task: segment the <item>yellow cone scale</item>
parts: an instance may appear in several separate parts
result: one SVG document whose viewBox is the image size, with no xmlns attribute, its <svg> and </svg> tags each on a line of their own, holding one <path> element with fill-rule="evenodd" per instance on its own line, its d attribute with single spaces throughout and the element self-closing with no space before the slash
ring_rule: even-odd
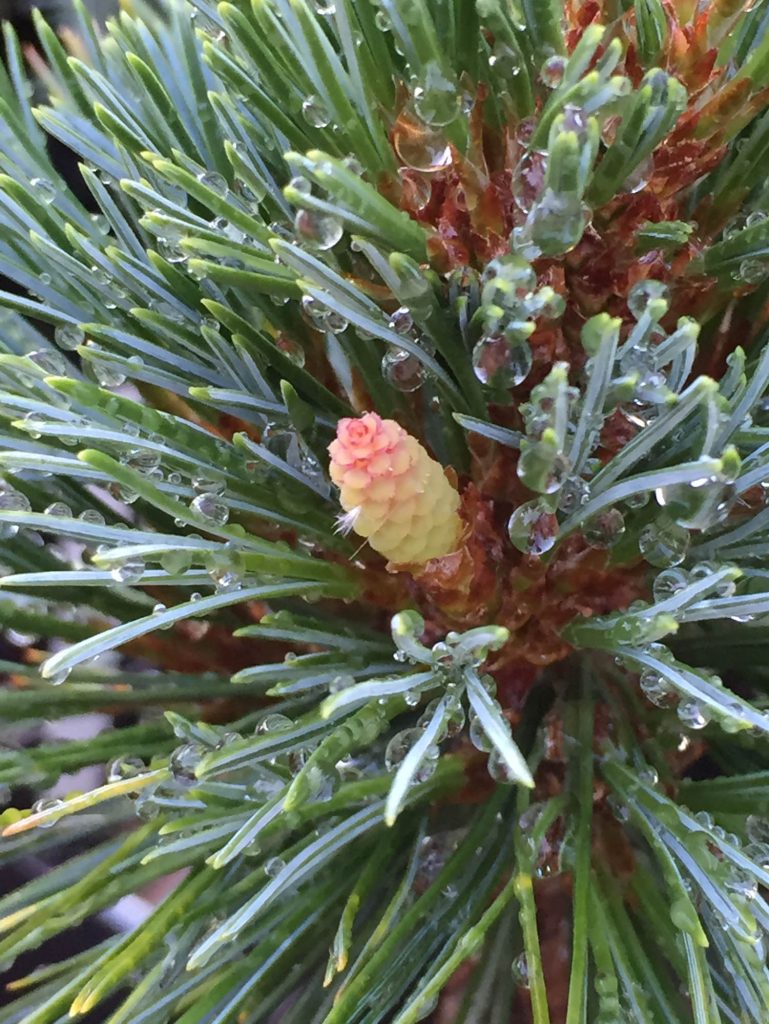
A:
<svg viewBox="0 0 769 1024">
<path fill-rule="evenodd" d="M 446 478 L 443 467 L 430 457 L 422 445 L 393 420 L 384 420 L 375 413 L 366 413 L 359 417 L 341 419 L 337 426 L 337 438 L 329 445 L 331 478 L 340 490 L 340 502 L 346 514 L 342 519 L 343 525 L 351 529 L 391 562 L 401 564 L 423 564 L 431 559 L 445 555 L 456 549 L 462 529 L 462 523 L 458 513 L 459 495 Z"/>
</svg>

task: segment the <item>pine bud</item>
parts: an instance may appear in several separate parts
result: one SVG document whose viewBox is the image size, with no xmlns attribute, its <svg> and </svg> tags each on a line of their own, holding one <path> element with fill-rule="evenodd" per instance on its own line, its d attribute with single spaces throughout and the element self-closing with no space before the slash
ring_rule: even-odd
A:
<svg viewBox="0 0 769 1024">
<path fill-rule="evenodd" d="M 459 496 L 446 477 L 442 466 L 430 457 L 421 444 L 393 420 L 383 420 L 377 413 L 365 413 L 359 419 L 344 418 L 337 424 L 337 439 L 329 445 L 331 478 L 340 490 L 340 502 L 346 514 L 339 519 L 343 529 L 352 529 L 392 563 L 421 565 L 433 558 L 444 556 L 456 549 L 463 525 L 458 513 Z"/>
</svg>

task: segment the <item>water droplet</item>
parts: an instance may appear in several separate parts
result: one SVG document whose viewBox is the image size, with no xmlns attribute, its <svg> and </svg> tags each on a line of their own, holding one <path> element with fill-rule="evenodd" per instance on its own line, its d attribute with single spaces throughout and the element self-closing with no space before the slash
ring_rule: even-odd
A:
<svg viewBox="0 0 769 1024">
<path fill-rule="evenodd" d="M 267 194 L 267 190 L 263 183 L 253 178 L 252 178 L 248 184 L 238 179 L 235 183 L 238 193 L 252 211 L 256 212 Z"/>
<path fill-rule="evenodd" d="M 133 756 L 124 756 L 115 759 L 110 762 L 107 771 L 107 782 L 118 782 L 125 779 L 134 778 L 147 770 L 144 761 L 140 758 Z"/>
<path fill-rule="evenodd" d="M 656 488 L 653 492 L 659 506 L 670 509 L 668 518 L 690 529 L 706 529 L 722 521 L 729 513 L 734 502 L 734 487 L 729 483 L 725 484 L 719 481 L 708 468 L 703 467 L 702 476 L 687 483 L 676 483 Z"/>
<path fill-rule="evenodd" d="M 743 849 L 743 853 L 756 865 L 764 871 L 769 870 L 769 843 L 765 842 L 749 842 Z"/>
<path fill-rule="evenodd" d="M 734 276 L 739 281 L 748 284 L 756 284 L 764 280 L 769 272 L 769 263 L 765 260 L 754 257 L 750 257 L 741 261 Z"/>
<path fill-rule="evenodd" d="M 67 375 L 68 365 L 64 357 L 54 350 L 39 350 L 28 353 L 27 358 L 45 372 L 51 375 Z"/>
<path fill-rule="evenodd" d="M 393 735 L 387 745 L 384 757 L 385 765 L 387 772 L 395 772 L 416 742 L 422 739 L 422 731 L 418 728 L 411 728 L 402 730 Z"/>
<path fill-rule="evenodd" d="M 295 448 L 290 449 L 289 464 L 301 472 L 306 479 L 311 482 L 315 490 L 327 497 L 331 494 L 330 484 L 324 470 L 319 461 L 313 453 L 300 438 Z"/>
<path fill-rule="evenodd" d="M 539 77 L 541 82 L 549 88 L 554 89 L 558 87 L 562 81 L 566 65 L 566 57 L 559 55 L 553 55 L 546 60 L 540 70 Z"/>
<path fill-rule="evenodd" d="M 507 389 L 523 382 L 530 371 L 533 363 L 533 356 L 528 342 L 516 331 L 507 331 L 500 333 L 483 336 L 473 348 L 472 363 L 475 375 L 480 382 L 489 386 Z"/>
<path fill-rule="evenodd" d="M 138 490 L 135 490 L 124 483 L 110 483 L 110 494 L 125 505 L 131 505 L 138 500 L 139 496 Z"/>
<path fill-rule="evenodd" d="M 624 503 L 628 509 L 633 510 L 641 508 L 648 504 L 649 498 L 649 491 L 640 491 L 625 498 Z"/>
<path fill-rule="evenodd" d="M 343 235 L 343 226 L 339 220 L 331 216 L 300 208 L 295 215 L 294 226 L 297 234 L 301 239 L 310 243 L 315 247 L 323 251 L 331 249 L 339 242 Z"/>
<path fill-rule="evenodd" d="M 481 304 L 486 305 L 495 305 L 514 312 L 519 316 L 522 311 L 522 304 L 531 300 L 531 294 L 537 283 L 536 273 L 530 263 L 517 253 L 510 253 L 504 256 L 496 258 L 487 264 L 482 275 L 482 285 Z"/>
<path fill-rule="evenodd" d="M 311 295 L 304 295 L 300 304 L 302 315 L 306 322 L 314 329 L 325 332 L 327 328 L 326 321 L 329 311 L 327 306 Z"/>
<path fill-rule="evenodd" d="M 444 716 L 440 729 L 437 735 L 437 741 L 447 737 L 458 735 L 463 728 L 465 719 L 463 710 L 460 705 L 452 705 Z M 422 729 L 428 728 L 440 704 L 440 698 L 435 698 L 426 705 L 418 719 L 417 726 Z"/>
<path fill-rule="evenodd" d="M 79 445 L 79 439 L 76 433 L 62 433 L 59 439 L 61 444 L 71 447 Z M 68 428 L 73 428 L 81 426 L 85 427 L 90 425 L 88 420 L 82 417 L 75 419 L 70 419 L 67 424 Z"/>
<path fill-rule="evenodd" d="M 78 515 L 78 519 L 91 525 L 105 525 L 105 518 L 102 513 L 95 509 L 86 509 Z"/>
<path fill-rule="evenodd" d="M 471 711 L 468 733 L 468 737 L 473 746 L 477 749 L 483 752 L 489 752 L 493 749 L 493 745 L 482 726 L 478 718 Z"/>
<path fill-rule="evenodd" d="M 65 807 L 65 802 L 61 799 L 53 798 L 47 799 L 39 799 L 32 805 L 31 810 L 33 814 L 38 814 L 55 811 Z M 38 824 L 38 828 L 51 828 L 56 822 L 56 818 Z"/>
<path fill-rule="evenodd" d="M 682 724 L 689 729 L 698 730 L 705 728 L 711 719 L 711 714 L 708 708 L 693 700 L 686 700 L 678 704 L 677 711 L 678 717 Z"/>
<path fill-rule="evenodd" d="M 765 211 L 759 210 L 755 210 L 746 216 L 745 225 L 747 227 L 751 227 L 764 222 L 769 215 Z"/>
<path fill-rule="evenodd" d="M 521 552 L 535 556 L 540 556 L 552 548 L 556 541 L 559 529 L 558 521 L 554 513 L 545 508 L 535 499 L 520 505 L 513 513 L 508 522 L 508 534 L 513 545 Z"/>
<path fill-rule="evenodd" d="M 120 369 L 98 359 L 92 359 L 88 361 L 95 379 L 100 386 L 107 389 L 119 387 L 126 381 L 126 375 Z"/>
<path fill-rule="evenodd" d="M 753 843 L 769 845 L 769 818 L 751 814 L 746 818 L 746 828 L 748 839 Z"/>
<path fill-rule="evenodd" d="M 712 830 L 714 826 L 714 820 L 711 813 L 704 811 L 698 811 L 694 816 L 697 822 L 701 825 L 703 829 Z"/>
<path fill-rule="evenodd" d="M 121 461 L 131 468 L 144 475 L 158 466 L 160 462 L 160 453 L 150 448 L 130 448 L 121 454 Z"/>
<path fill-rule="evenodd" d="M 568 477 L 561 486 L 558 502 L 559 510 L 566 515 L 570 515 L 586 504 L 590 495 L 590 488 L 588 483 L 580 477 Z"/>
<path fill-rule="evenodd" d="M 528 215 L 532 210 L 538 198 L 544 190 L 547 155 L 534 151 L 527 151 L 521 158 L 513 171 L 512 188 L 513 199 L 516 205 L 523 213 Z"/>
<path fill-rule="evenodd" d="M 633 194 L 638 192 L 645 188 L 654 170 L 654 166 L 653 159 L 650 155 L 639 163 L 631 172 L 625 180 L 622 186 L 623 191 Z"/>
<path fill-rule="evenodd" d="M 343 674 L 334 677 L 329 684 L 329 693 L 336 693 L 349 688 L 356 683 L 353 676 L 349 674 Z"/>
<path fill-rule="evenodd" d="M 258 725 L 256 731 L 260 734 L 280 732 L 292 728 L 293 724 L 292 720 L 288 716 L 278 713 L 270 713 L 264 717 Z"/>
<path fill-rule="evenodd" d="M 649 787 L 654 787 L 658 785 L 659 781 L 659 772 L 652 766 L 648 766 L 639 772 L 638 778 Z"/>
<path fill-rule="evenodd" d="M 302 345 L 284 333 L 280 332 L 275 341 L 276 346 L 295 366 L 304 367 L 306 359 L 305 351 Z"/>
<path fill-rule="evenodd" d="M 191 278 L 196 281 L 203 282 L 207 280 L 206 271 L 204 267 L 202 269 L 195 264 L 188 264 L 186 270 Z"/>
<path fill-rule="evenodd" d="M 465 726 L 466 720 L 465 711 L 458 699 L 450 705 L 447 715 L 444 718 L 444 727 L 447 738 L 453 738 L 460 735 Z"/>
<path fill-rule="evenodd" d="M 381 8 L 376 11 L 375 18 L 375 23 L 378 30 L 382 32 L 389 32 L 391 29 L 391 24 L 388 15 Z"/>
<path fill-rule="evenodd" d="M 506 761 L 496 748 L 490 752 L 487 763 L 487 770 L 489 775 L 495 782 L 503 784 L 511 784 L 515 782 L 516 778 L 512 773 Z"/>
<path fill-rule="evenodd" d="M 42 436 L 40 430 L 38 429 L 40 425 L 40 420 L 37 414 L 33 412 L 29 412 L 24 415 L 21 428 L 28 433 L 31 438 L 38 439 Z"/>
<path fill-rule="evenodd" d="M 188 254 L 183 251 L 176 243 L 166 238 L 157 238 L 157 252 L 168 262 L 173 264 L 184 263 L 188 258 Z"/>
<path fill-rule="evenodd" d="M 497 685 L 494 677 L 487 673 L 480 676 L 480 679 L 484 689 L 487 693 L 493 697 L 495 697 L 497 692 Z M 481 660 L 485 660 L 488 650 L 486 653 L 481 655 Z"/>
<path fill-rule="evenodd" d="M 669 521 L 665 523 L 650 523 L 642 531 L 639 537 L 639 549 L 642 555 L 651 565 L 661 568 L 673 567 L 682 563 L 686 557 L 689 545 L 690 537 L 688 530 L 673 522 Z"/>
<path fill-rule="evenodd" d="M 302 114 L 309 125 L 316 128 L 324 128 L 329 126 L 331 122 L 331 116 L 324 102 L 316 94 L 312 94 L 305 98 L 302 104 Z"/>
<path fill-rule="evenodd" d="M 183 548 L 179 548 L 165 552 L 160 556 L 160 563 L 162 568 L 170 574 L 174 575 L 183 573 L 189 569 L 191 562 L 191 555 L 189 551 Z"/>
<path fill-rule="evenodd" d="M 204 477 L 197 477 L 192 480 L 192 488 L 197 495 L 206 494 L 221 495 L 225 488 L 225 482 L 222 478 Z"/>
<path fill-rule="evenodd" d="M 308 789 L 308 794 L 314 802 L 324 802 L 332 798 L 340 777 L 336 772 L 332 773 L 322 770 L 318 765 L 310 765 L 305 769 L 304 776 Z"/>
<path fill-rule="evenodd" d="M 529 316 L 547 319 L 559 319 L 566 310 L 566 301 L 564 297 L 549 286 L 545 286 L 529 297 L 526 302 L 526 310 Z"/>
<path fill-rule="evenodd" d="M 175 779 L 184 782 L 190 782 L 195 780 L 195 771 L 206 751 L 202 745 L 195 743 L 184 743 L 175 749 L 170 756 L 169 767 Z"/>
<path fill-rule="evenodd" d="M 670 291 L 664 283 L 650 279 L 645 279 L 634 284 L 629 291 L 627 298 L 628 309 L 633 317 L 638 320 L 646 313 L 649 302 L 657 300 L 662 300 L 669 305 Z"/>
<path fill-rule="evenodd" d="M 333 334 L 340 334 L 344 332 L 349 325 L 348 320 L 342 315 L 336 311 L 329 309 L 325 319 L 326 329 Z"/>
<path fill-rule="evenodd" d="M 228 185 L 227 181 L 223 175 L 214 171 L 206 171 L 201 173 L 197 176 L 197 180 L 206 188 L 220 196 L 226 196 L 228 189 Z"/>
<path fill-rule="evenodd" d="M 44 509 L 44 514 L 52 516 L 66 518 L 70 518 L 73 514 L 70 506 L 63 502 L 53 502 Z"/>
<path fill-rule="evenodd" d="M 749 901 L 755 899 L 758 894 L 758 884 L 752 875 L 742 872 L 735 868 L 732 868 L 725 881 L 725 885 L 727 889 Z"/>
<path fill-rule="evenodd" d="M 617 508 L 611 508 L 589 518 L 583 525 L 583 534 L 588 543 L 595 547 L 607 548 L 613 545 L 625 531 L 625 524 L 623 515 Z"/>
<path fill-rule="evenodd" d="M 281 857 L 274 856 L 267 859 L 264 863 L 263 868 L 266 875 L 271 878 L 274 878 L 284 870 L 286 866 L 285 862 Z"/>
<path fill-rule="evenodd" d="M 425 376 L 424 367 L 414 354 L 394 346 L 389 346 L 381 362 L 381 372 L 385 379 L 398 390 L 405 393 L 410 393 L 419 389 L 424 382 Z"/>
<path fill-rule="evenodd" d="M 295 461 L 299 443 L 297 435 L 293 430 L 275 423 L 268 423 L 262 433 L 261 442 L 269 451 L 284 461 L 291 463 Z"/>
<path fill-rule="evenodd" d="M 309 179 L 302 175 L 298 175 L 291 178 L 289 182 L 289 186 L 303 195 L 310 195 L 312 192 L 312 184 Z"/>
<path fill-rule="evenodd" d="M 55 328 L 54 335 L 55 342 L 63 349 L 70 351 L 74 350 L 85 341 L 85 333 L 79 326 L 72 324 L 60 324 Z"/>
<path fill-rule="evenodd" d="M 561 255 L 570 251 L 579 243 L 590 220 L 590 210 L 581 200 L 577 193 L 565 192 L 557 192 L 548 187 L 532 208 L 527 218 L 526 227 L 531 242 L 546 255 Z"/>
<path fill-rule="evenodd" d="M 336 12 L 336 4 L 327 0 L 314 0 L 314 6 L 317 14 L 328 17 L 334 15 Z"/>
<path fill-rule="evenodd" d="M 527 958 L 525 952 L 521 952 L 512 962 L 511 969 L 514 981 L 517 986 L 527 989 L 530 987 L 530 982 Z"/>
<path fill-rule="evenodd" d="M 417 212 L 425 209 L 431 199 L 432 191 L 432 185 L 429 177 L 410 168 L 402 168 L 397 171 L 402 184 L 402 202 L 405 207 Z"/>
<path fill-rule="evenodd" d="M 393 143 L 397 154 L 406 166 L 424 173 L 435 173 L 448 167 L 452 162 L 451 148 L 442 132 L 422 123 L 403 112 L 397 120 L 393 132 Z"/>
<path fill-rule="evenodd" d="M 570 471 L 571 466 L 566 456 L 559 452 L 552 455 L 547 451 L 544 455 L 541 450 L 542 446 L 538 442 L 528 443 L 522 448 L 516 469 L 517 475 L 529 488 L 542 494 L 552 494 L 559 490 Z"/>
<path fill-rule="evenodd" d="M 167 607 L 163 602 L 158 602 L 153 606 L 152 613 L 154 615 L 161 615 L 167 611 Z"/>
<path fill-rule="evenodd" d="M 230 567 L 214 567 L 209 570 L 209 574 L 215 585 L 217 593 L 230 592 L 241 588 L 242 584 L 242 575 L 237 569 Z"/>
<path fill-rule="evenodd" d="M 656 576 L 653 582 L 653 594 L 655 601 L 663 601 L 673 596 L 687 586 L 687 579 L 686 575 L 682 570 L 674 569 L 669 569 L 661 572 Z"/>
<path fill-rule="evenodd" d="M 153 797 L 154 789 L 142 790 L 136 798 L 134 807 L 136 815 L 143 821 L 150 821 L 155 819 L 160 815 L 161 811 L 160 807 Z"/>
<path fill-rule="evenodd" d="M 98 213 L 91 213 L 89 218 L 95 230 L 102 235 L 108 235 L 110 232 L 110 223 L 108 219 L 105 215 Z"/>
<path fill-rule="evenodd" d="M 58 193 L 55 185 L 47 179 L 40 177 L 33 177 L 30 181 L 30 185 L 37 199 L 46 205 L 51 205 L 57 197 Z"/>
<path fill-rule="evenodd" d="M 139 557 L 130 557 L 116 564 L 111 568 L 110 573 L 111 577 L 117 582 L 123 584 L 133 584 L 138 582 L 142 577 L 146 569 L 145 561 Z"/>
<path fill-rule="evenodd" d="M 460 95 L 455 83 L 444 74 L 436 61 L 430 61 L 425 65 L 423 82 L 414 88 L 413 95 L 415 109 L 418 115 L 427 125 L 440 127 L 449 124 L 456 118 L 459 111 Z"/>
<path fill-rule="evenodd" d="M 0 492 L 0 512 L 9 513 L 27 513 L 31 511 L 31 505 L 28 498 L 21 492 L 10 488 Z M 0 527 L 0 537 L 7 539 L 15 536 L 18 532 L 19 526 L 11 521 L 4 523 Z"/>
<path fill-rule="evenodd" d="M 414 321 L 410 309 L 405 306 L 401 306 L 391 315 L 388 321 L 388 327 L 397 333 L 403 335 L 412 335 L 414 332 Z"/>
</svg>

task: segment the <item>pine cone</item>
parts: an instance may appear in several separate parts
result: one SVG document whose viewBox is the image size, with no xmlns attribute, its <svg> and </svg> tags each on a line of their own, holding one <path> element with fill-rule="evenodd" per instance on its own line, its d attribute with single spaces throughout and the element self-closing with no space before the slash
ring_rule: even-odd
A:
<svg viewBox="0 0 769 1024">
<path fill-rule="evenodd" d="M 375 413 L 365 413 L 359 419 L 345 418 L 337 425 L 337 439 L 330 444 L 330 475 L 340 490 L 340 502 L 346 513 L 341 519 L 342 526 L 367 539 L 371 547 L 396 564 L 420 565 L 456 550 L 463 524 L 458 513 L 459 495 L 447 479 L 442 466 L 429 456 L 423 446 L 393 420 L 384 420 Z"/>
</svg>

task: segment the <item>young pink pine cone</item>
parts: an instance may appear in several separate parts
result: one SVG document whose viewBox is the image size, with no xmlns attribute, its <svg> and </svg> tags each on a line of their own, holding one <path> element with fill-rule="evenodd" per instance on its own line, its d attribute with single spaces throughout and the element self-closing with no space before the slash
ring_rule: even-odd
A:
<svg viewBox="0 0 769 1024">
<path fill-rule="evenodd" d="M 329 445 L 331 478 L 340 489 L 340 502 L 346 513 L 341 519 L 343 526 L 352 529 L 393 564 L 421 564 L 456 550 L 463 525 L 458 513 L 459 495 L 446 478 L 443 467 L 429 456 L 421 444 L 393 420 L 383 420 L 377 413 L 365 413 L 358 419 L 344 418 L 337 424 L 337 438 Z"/>
</svg>

